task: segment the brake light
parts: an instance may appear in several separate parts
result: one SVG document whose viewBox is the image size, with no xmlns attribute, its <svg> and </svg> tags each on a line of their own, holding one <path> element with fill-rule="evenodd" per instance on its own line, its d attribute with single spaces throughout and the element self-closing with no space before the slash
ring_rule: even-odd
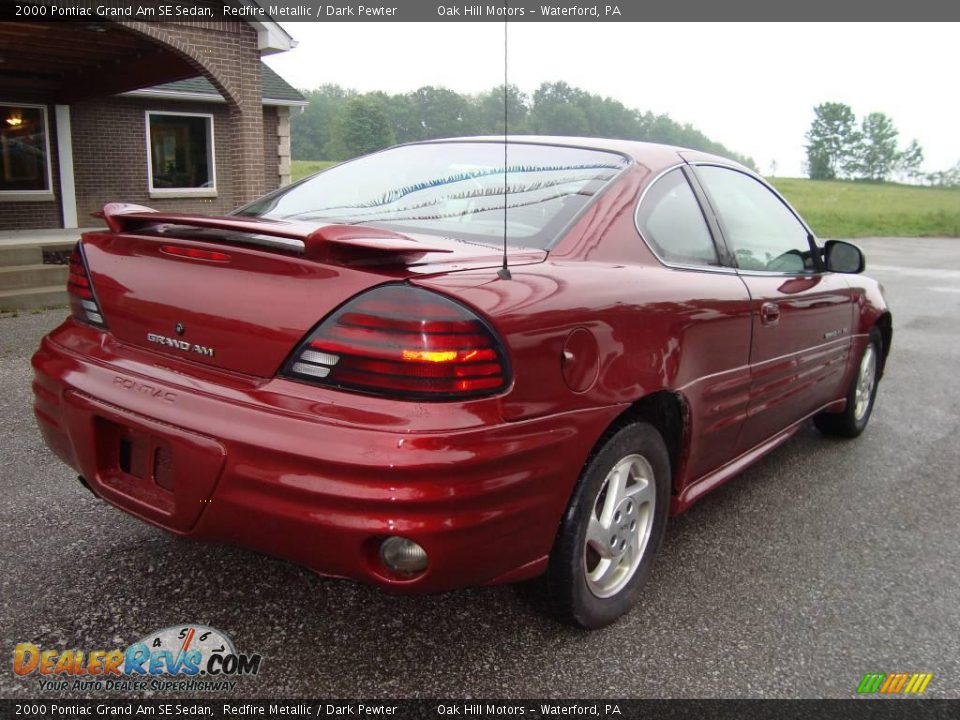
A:
<svg viewBox="0 0 960 720">
<path fill-rule="evenodd" d="M 166 254 L 198 260 L 203 260 L 215 262 L 228 262 L 230 259 L 230 255 L 221 252 L 205 250 L 197 248 L 165 245 L 160 248 L 161 252 Z"/>
<path fill-rule="evenodd" d="M 502 345 L 490 329 L 474 312 L 454 301 L 436 293 L 407 285 L 384 285 L 356 297 L 331 315 L 301 344 L 284 369 L 284 375 L 319 384 L 384 395 L 426 399 L 442 399 L 493 394 L 508 386 L 507 364 Z"/>
<path fill-rule="evenodd" d="M 79 242 L 75 247 L 70 257 L 67 290 L 70 300 L 72 316 L 76 319 L 102 328 L 106 327 L 102 312 L 98 304 L 80 247 Z"/>
</svg>

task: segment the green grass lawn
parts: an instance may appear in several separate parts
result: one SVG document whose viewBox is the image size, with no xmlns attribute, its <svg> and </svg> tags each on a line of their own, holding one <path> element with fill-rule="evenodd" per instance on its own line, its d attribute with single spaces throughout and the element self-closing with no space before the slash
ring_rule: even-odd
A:
<svg viewBox="0 0 960 720">
<path fill-rule="evenodd" d="M 889 183 L 882 184 L 839 181 L 816 181 L 794 178 L 768 178 L 771 182 L 804 217 L 818 236 L 825 238 L 851 238 L 875 236 L 903 236 L 907 237 L 938 236 L 960 237 L 960 189 L 929 188 Z M 334 165 L 334 161 L 314 161 L 294 160 L 292 164 L 292 179 L 296 180 Z"/>
<path fill-rule="evenodd" d="M 334 161 L 317 161 L 293 160 L 291 163 L 291 177 L 294 182 L 306 176 L 326 169 L 338 163 Z"/>
<path fill-rule="evenodd" d="M 886 183 L 882 184 L 838 181 L 816 181 L 792 178 L 769 178 L 769 180 L 804 217 L 818 236 L 826 238 L 850 238 L 876 236 L 903 236 L 907 237 L 940 236 L 960 237 L 960 189 L 942 189 Z"/>
</svg>

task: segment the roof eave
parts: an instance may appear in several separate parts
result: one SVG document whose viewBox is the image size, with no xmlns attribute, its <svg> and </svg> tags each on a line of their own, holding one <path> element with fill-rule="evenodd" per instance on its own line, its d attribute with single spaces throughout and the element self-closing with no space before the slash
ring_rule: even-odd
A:
<svg viewBox="0 0 960 720">
<path fill-rule="evenodd" d="M 296 47 L 297 43 L 276 21 L 250 20 L 249 24 L 256 29 L 258 37 L 258 48 L 262 56 L 285 52 Z"/>
<path fill-rule="evenodd" d="M 225 103 L 224 98 L 218 94 L 195 92 L 151 89 L 147 88 L 120 93 L 120 97 L 129 97 L 159 99 L 192 102 Z M 265 106 L 303 107 L 308 105 L 308 101 L 279 98 L 264 97 L 261 103 Z"/>
</svg>

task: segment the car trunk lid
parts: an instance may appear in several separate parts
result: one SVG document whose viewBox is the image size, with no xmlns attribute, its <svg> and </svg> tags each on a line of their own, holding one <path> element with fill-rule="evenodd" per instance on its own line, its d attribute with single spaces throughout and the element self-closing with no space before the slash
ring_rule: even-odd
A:
<svg viewBox="0 0 960 720">
<path fill-rule="evenodd" d="M 402 281 L 414 275 L 501 265 L 503 253 L 495 248 L 435 236 L 405 235 L 378 228 L 342 225 L 313 225 L 242 218 L 161 214 L 136 206 L 108 206 L 103 213 L 110 231 L 85 233 L 82 243 L 84 258 L 109 332 L 125 343 L 225 370 L 263 377 L 273 376 L 303 337 L 332 310 L 366 289 L 390 281 Z M 546 252 L 513 248 L 510 253 L 511 265 L 543 261 Z"/>
</svg>

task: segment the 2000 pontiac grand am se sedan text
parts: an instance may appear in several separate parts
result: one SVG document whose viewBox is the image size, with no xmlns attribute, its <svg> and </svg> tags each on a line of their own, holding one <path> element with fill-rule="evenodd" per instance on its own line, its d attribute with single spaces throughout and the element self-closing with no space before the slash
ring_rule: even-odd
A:
<svg viewBox="0 0 960 720">
<path fill-rule="evenodd" d="M 670 514 L 676 514 L 785 440 L 811 416 L 822 431 L 851 438 L 865 429 L 891 341 L 891 317 L 877 283 L 864 277 L 861 251 L 843 242 L 818 243 L 807 226 L 776 192 L 748 170 L 715 156 L 653 144 L 585 139 L 516 137 L 505 146 L 502 138 L 437 141 L 395 147 L 330 169 L 257 200 L 226 217 L 175 215 L 120 203 L 103 209 L 108 230 L 85 233 L 71 260 L 69 287 L 73 315 L 45 338 L 33 359 L 36 416 L 47 443 L 97 496 L 146 521 L 184 536 L 235 543 L 296 561 L 322 574 L 364 580 L 395 591 L 423 592 L 521 580 L 542 574 L 559 617 L 585 627 L 599 627 L 624 614 L 639 597 Z"/>
</svg>

